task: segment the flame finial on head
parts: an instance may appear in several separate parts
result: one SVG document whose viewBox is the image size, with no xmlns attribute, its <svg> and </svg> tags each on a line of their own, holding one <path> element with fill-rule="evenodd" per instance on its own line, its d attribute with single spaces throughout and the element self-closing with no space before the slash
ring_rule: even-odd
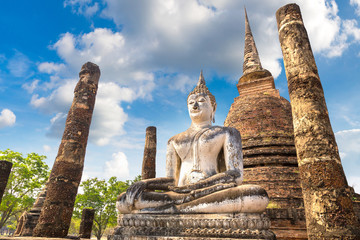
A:
<svg viewBox="0 0 360 240">
<path fill-rule="evenodd" d="M 208 95 L 210 99 L 212 107 L 214 107 L 213 108 L 215 112 L 216 106 L 216 102 L 215 98 L 208 89 L 206 85 L 202 70 L 201 69 L 200 77 L 199 75 L 199 80 L 197 84 L 193 90 L 189 93 L 188 97 L 193 94 L 198 94 L 202 93 Z"/>
</svg>

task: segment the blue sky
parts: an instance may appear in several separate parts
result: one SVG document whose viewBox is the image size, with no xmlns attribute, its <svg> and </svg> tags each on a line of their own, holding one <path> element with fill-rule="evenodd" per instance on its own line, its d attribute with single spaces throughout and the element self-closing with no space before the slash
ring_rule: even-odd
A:
<svg viewBox="0 0 360 240">
<path fill-rule="evenodd" d="M 157 176 L 164 176 L 166 143 L 170 137 L 186 129 L 190 124 L 186 107 L 187 93 L 195 86 L 202 68 L 209 88 L 218 101 L 216 124 L 222 125 L 234 98 L 238 96 L 236 84 L 242 72 L 244 37 L 244 1 L 230 0 L 217 1 L 213 0 L 140 0 L 132 1 L 110 0 L 95 1 L 91 0 L 39 1 L 12 0 L 3 2 L 0 11 L 0 141 L 1 149 L 10 149 L 24 153 L 35 152 L 48 156 L 47 163 L 52 167 L 64 127 L 64 122 L 73 97 L 73 91 L 82 64 L 90 60 L 99 65 L 102 72 L 85 161 L 83 179 L 90 177 L 108 178 L 114 175 L 122 180 L 133 179 L 141 170 L 145 130 L 148 125 L 156 126 L 158 135 Z M 360 51 L 360 0 L 329 1 L 321 0 L 296 1 L 300 6 L 315 56 L 324 90 L 333 129 L 336 134 L 344 168 L 350 185 L 360 192 L 360 111 L 358 105 L 360 101 L 359 63 Z M 288 99 L 287 85 L 278 38 L 275 16 L 276 9 L 295 0 L 254 0 L 245 2 L 251 26 L 263 67 L 271 71 L 281 95 Z"/>
</svg>

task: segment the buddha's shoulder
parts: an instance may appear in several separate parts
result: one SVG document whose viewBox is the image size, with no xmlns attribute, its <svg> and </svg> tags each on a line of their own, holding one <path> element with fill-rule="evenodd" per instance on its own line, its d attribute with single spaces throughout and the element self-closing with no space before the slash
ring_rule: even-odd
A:
<svg viewBox="0 0 360 240">
<path fill-rule="evenodd" d="M 240 135 L 239 131 L 236 129 L 231 127 L 217 126 L 212 126 L 210 129 L 215 132 L 226 134 L 235 135 Z"/>
<path fill-rule="evenodd" d="M 191 135 L 189 131 L 190 130 L 187 130 L 185 131 L 175 135 L 168 140 L 168 144 L 171 143 L 176 143 L 186 141 L 186 139 L 189 139 Z"/>
<path fill-rule="evenodd" d="M 240 137 L 240 135 L 239 131 L 234 128 L 230 127 L 216 126 L 212 126 L 208 128 L 203 130 L 201 135 L 212 137 L 216 135 L 224 135 Z M 196 133 L 197 133 L 190 129 L 187 129 L 187 130 L 178 134 L 174 136 L 169 139 L 168 143 L 183 143 L 189 141 L 191 141 Z"/>
</svg>

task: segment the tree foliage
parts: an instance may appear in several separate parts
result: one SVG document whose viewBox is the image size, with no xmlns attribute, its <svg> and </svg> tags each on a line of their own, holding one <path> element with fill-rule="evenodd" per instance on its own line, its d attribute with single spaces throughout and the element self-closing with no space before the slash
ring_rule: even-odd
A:
<svg viewBox="0 0 360 240">
<path fill-rule="evenodd" d="M 108 181 L 97 179 L 99 178 L 91 178 L 82 182 L 80 185 L 83 190 L 83 194 L 78 194 L 76 198 L 74 211 L 73 216 L 75 218 L 81 218 L 83 208 L 91 208 L 95 210 L 94 222 L 93 227 L 93 232 L 97 239 L 100 240 L 104 232 L 107 227 L 112 227 L 116 225 L 117 216 L 116 207 L 115 205 L 117 196 L 122 192 L 126 191 L 129 186 L 134 182 L 139 180 L 139 177 L 132 181 L 127 180 L 126 182 L 118 181 L 116 177 L 111 177 Z"/>
<path fill-rule="evenodd" d="M 0 151 L 0 160 L 5 160 L 13 163 L 12 169 L 9 178 L 0 207 L 0 229 L 5 225 L 14 225 L 13 221 L 24 211 L 28 210 L 33 204 L 38 193 L 43 187 L 49 176 L 49 168 L 45 162 L 46 156 L 35 154 L 37 153 L 30 153 L 25 157 L 20 153 L 8 149 L 4 151 Z"/>
</svg>

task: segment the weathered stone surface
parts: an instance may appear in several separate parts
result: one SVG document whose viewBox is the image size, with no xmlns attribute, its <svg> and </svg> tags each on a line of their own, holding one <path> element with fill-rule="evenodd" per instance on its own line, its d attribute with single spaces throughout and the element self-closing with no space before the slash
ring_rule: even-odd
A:
<svg viewBox="0 0 360 240">
<path fill-rule="evenodd" d="M 0 204 L 6 187 L 11 170 L 13 164 L 11 162 L 7 161 L 0 161 Z"/>
<path fill-rule="evenodd" d="M 247 13 L 245 8 L 245 42 L 244 55 L 243 70 L 244 74 L 248 73 L 249 72 L 253 72 L 257 70 L 261 70 L 262 68 L 260 60 L 252 33 L 248 19 Z"/>
<path fill-rule="evenodd" d="M 144 150 L 143 160 L 142 171 L 142 179 L 145 180 L 143 179 L 155 178 L 156 174 L 156 127 L 150 126 L 146 129 L 145 145 Z"/>
<path fill-rule="evenodd" d="M 306 30 L 304 26 L 299 7 L 295 4 L 289 4 L 279 9 L 276 14 L 279 33 L 279 38 L 283 54 L 291 102 L 296 148 L 305 206 L 308 235 L 310 239 L 360 239 L 358 220 L 355 214 L 350 196 L 350 192 L 342 166 L 334 134 L 331 127 L 322 87 Z"/>
<path fill-rule="evenodd" d="M 249 24 L 248 18 L 246 13 L 245 26 L 245 42 L 243 75 L 239 80 L 237 86 L 240 96 L 235 98 L 224 124 L 224 125 L 236 128 L 241 134 L 244 159 L 244 183 L 249 184 L 256 184 L 262 186 L 268 193 L 270 200 L 267 211 L 272 222 L 271 230 L 277 235 L 282 236 L 278 239 L 289 239 L 293 237 L 295 231 L 299 239 L 306 239 L 305 217 L 304 214 L 302 192 L 300 184 L 300 180 L 299 171 L 297 163 L 290 103 L 284 98 L 279 95 L 279 91 L 275 88 L 274 79 L 269 71 L 261 67 L 260 60 Z M 297 213 L 290 216 L 286 213 Z M 285 209 L 286 214 L 283 214 Z"/>
<path fill-rule="evenodd" d="M 119 215 L 118 220 L 118 226 L 114 231 L 112 235 L 108 237 L 108 240 L 139 239 L 145 238 L 146 239 L 163 239 L 177 237 L 181 237 L 181 239 L 195 239 L 199 238 L 206 239 L 233 239 L 275 239 L 275 235 L 269 230 L 270 225 L 270 221 L 265 215 L 258 213 L 243 213 L 239 214 L 153 214 L 129 214 Z"/>
<path fill-rule="evenodd" d="M 36 227 L 46 196 L 47 191 L 46 186 L 38 196 L 33 206 L 29 212 L 25 211 L 21 216 L 18 222 L 16 230 L 14 234 L 14 236 L 32 236 L 34 228 Z"/>
<path fill-rule="evenodd" d="M 79 235 L 81 238 L 91 238 L 91 235 L 93 223 L 94 219 L 95 211 L 94 209 L 84 208 L 82 212 L 81 222 L 80 226 Z"/>
<path fill-rule="evenodd" d="M 34 236 L 55 237 L 66 237 L 71 219 L 74 204 L 79 184 L 81 179 L 87 142 L 92 115 L 94 107 L 100 74 L 100 70 L 98 66 L 89 62 L 83 65 L 79 74 L 80 79 L 75 88 L 74 93 L 74 99 L 68 114 L 64 132 L 57 156 L 48 181 L 47 188 L 47 194 L 41 214 L 37 225 L 34 231 Z"/>
<path fill-rule="evenodd" d="M 266 191 L 258 185 L 242 185 L 243 167 L 241 145 L 241 138 L 239 132 L 233 128 L 217 126 L 212 126 L 212 122 L 216 108 L 215 98 L 210 92 L 206 85 L 205 80 L 201 71 L 197 86 L 190 93 L 187 100 L 188 110 L 192 122 L 190 127 L 185 131 L 174 136 L 168 142 L 166 160 L 166 177 L 146 179 L 133 184 L 117 198 L 117 208 L 120 213 L 178 213 L 188 214 L 199 213 L 232 213 L 249 212 L 263 213 L 269 201 Z M 166 192 L 160 192 L 155 190 L 166 190 Z"/>
</svg>

